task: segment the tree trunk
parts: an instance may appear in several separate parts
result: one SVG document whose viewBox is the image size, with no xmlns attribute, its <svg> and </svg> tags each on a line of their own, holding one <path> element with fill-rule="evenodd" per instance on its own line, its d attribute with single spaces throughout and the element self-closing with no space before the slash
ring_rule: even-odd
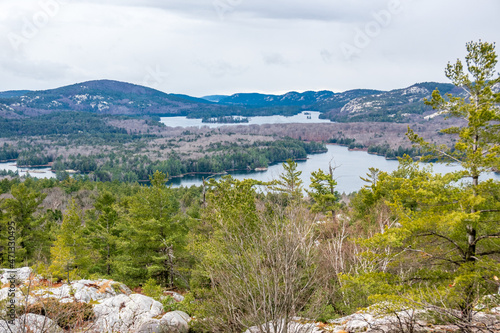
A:
<svg viewBox="0 0 500 333">
<path fill-rule="evenodd" d="M 110 247 L 108 242 L 107 247 L 107 275 L 110 275 Z"/>
<path fill-rule="evenodd" d="M 173 264 L 173 250 L 172 245 L 169 249 L 169 254 L 168 252 L 169 258 L 169 288 L 172 288 L 174 284 L 173 277 L 173 273 L 174 269 Z"/>
</svg>

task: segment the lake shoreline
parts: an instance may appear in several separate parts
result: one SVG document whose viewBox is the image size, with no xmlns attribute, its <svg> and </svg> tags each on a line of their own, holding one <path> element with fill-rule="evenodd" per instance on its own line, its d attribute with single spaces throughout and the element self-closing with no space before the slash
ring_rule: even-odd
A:
<svg viewBox="0 0 500 333">
<path fill-rule="evenodd" d="M 18 168 L 45 168 L 52 167 L 53 163 L 54 162 L 50 162 L 46 164 L 42 165 L 18 165 L 17 162 L 17 159 L 10 159 L 6 160 L 0 160 L 0 163 L 7 163 L 16 162 L 16 164 L 15 164 L 11 166 L 15 166 Z M 52 169 L 51 171 L 53 171 Z"/>
<path fill-rule="evenodd" d="M 230 175 L 230 172 L 247 173 L 249 174 L 265 172 L 272 166 L 278 165 L 287 162 L 283 160 L 268 164 L 268 167 L 257 167 L 253 169 L 230 169 L 215 173 L 209 172 L 191 172 L 178 175 L 174 176 L 169 176 L 168 179 L 180 179 L 185 177 L 194 176 L 202 176 L 207 175 L 208 177 Z M 296 162 L 303 162 L 308 160 L 310 158 L 299 158 L 294 160 Z M 138 180 L 138 182 L 143 183 L 149 182 L 149 180 Z M 312 152 L 311 154 L 322 154 L 320 153 Z M 326 153 L 326 151 L 322 153 Z"/>
</svg>

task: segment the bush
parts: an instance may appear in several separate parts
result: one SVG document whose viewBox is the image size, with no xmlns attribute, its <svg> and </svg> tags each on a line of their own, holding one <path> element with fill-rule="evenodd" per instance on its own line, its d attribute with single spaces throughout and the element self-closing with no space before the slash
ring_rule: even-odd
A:
<svg viewBox="0 0 500 333">
<path fill-rule="evenodd" d="M 163 291 L 161 286 L 157 285 L 155 280 L 151 278 L 150 278 L 142 287 L 144 295 L 148 296 L 156 300 L 160 301 L 163 295 Z"/>
<path fill-rule="evenodd" d="M 21 315 L 25 313 L 31 313 L 45 316 L 51 319 L 59 325 L 62 329 L 70 330 L 82 325 L 84 322 L 94 320 L 94 314 L 92 306 L 93 305 L 81 302 L 60 303 L 57 299 L 47 298 L 49 299 L 44 299 L 34 304 L 28 305 L 27 308 L 23 306 L 19 308 L 19 314 Z"/>
</svg>

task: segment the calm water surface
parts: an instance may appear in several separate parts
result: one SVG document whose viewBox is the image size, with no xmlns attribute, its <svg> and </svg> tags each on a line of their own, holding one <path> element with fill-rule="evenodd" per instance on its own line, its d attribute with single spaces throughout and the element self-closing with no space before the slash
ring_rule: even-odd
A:
<svg viewBox="0 0 500 333">
<path fill-rule="evenodd" d="M 50 168 L 19 168 L 16 166 L 16 162 L 8 162 L 4 163 L 0 163 L 0 170 L 8 170 L 15 171 L 17 170 L 20 176 L 25 176 L 28 172 L 32 177 L 39 178 L 55 178 L 55 175 L 56 176 L 54 172 L 50 171 Z"/>
<path fill-rule="evenodd" d="M 350 193 L 361 189 L 366 183 L 359 177 L 364 177 L 369 172 L 368 168 L 372 167 L 389 172 L 394 171 L 398 166 L 398 161 L 394 160 L 387 160 L 383 157 L 369 154 L 363 151 L 349 151 L 346 147 L 331 145 L 327 145 L 328 153 L 309 155 L 308 161 L 298 161 L 298 170 L 302 172 L 301 178 L 305 187 L 310 186 L 310 176 L 311 172 L 316 171 L 320 168 L 327 172 L 329 163 L 336 167 L 334 174 L 338 184 L 337 189 L 340 192 Z M 281 164 L 270 166 L 268 170 L 264 172 L 238 173 L 230 173 L 234 178 L 239 179 L 251 178 L 262 181 L 270 181 L 277 178 L 284 170 Z M 188 176 L 181 178 L 175 178 L 170 180 L 171 186 L 189 186 L 194 185 L 198 186 L 202 184 L 202 176 Z M 445 173 L 458 170 L 459 166 L 449 166 L 441 163 L 437 163 L 432 165 L 435 173 Z M 492 173 L 489 176 L 500 180 L 500 176 Z M 211 177 L 217 179 L 221 176 Z"/>
<path fill-rule="evenodd" d="M 215 128 L 223 126 L 248 125 L 276 124 L 285 123 L 301 123 L 305 124 L 310 123 L 310 124 L 319 123 L 330 123 L 330 120 L 326 119 L 319 119 L 320 112 L 314 111 L 305 111 L 294 116 L 287 117 L 283 116 L 267 116 L 249 117 L 249 123 L 220 124 L 214 123 L 202 123 L 202 119 L 189 119 L 185 117 L 161 117 L 160 123 L 161 122 L 170 127 L 201 127 L 206 126 L 210 128 Z"/>
</svg>

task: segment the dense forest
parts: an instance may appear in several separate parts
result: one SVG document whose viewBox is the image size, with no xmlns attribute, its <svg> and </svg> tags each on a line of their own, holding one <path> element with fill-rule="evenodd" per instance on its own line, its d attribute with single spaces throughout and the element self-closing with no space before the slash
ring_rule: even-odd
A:
<svg viewBox="0 0 500 333">
<path fill-rule="evenodd" d="M 85 278 L 113 278 L 162 301 L 165 309 L 181 309 L 197 320 L 191 322 L 191 332 L 242 332 L 252 326 L 268 322 L 287 322 L 298 316 L 324 322 L 365 308 L 397 314 L 408 308 L 425 310 L 427 321 L 449 324 L 461 332 L 490 332 L 488 327 L 478 326 L 474 319 L 489 303 L 500 301 L 491 295 L 498 292 L 500 271 L 500 182 L 480 177 L 500 165 L 499 112 L 500 93 L 494 93 L 491 87 L 500 81 L 494 70 L 498 60 L 492 43 L 467 43 L 466 67 L 460 62 L 448 65 L 446 73 L 452 83 L 467 90 L 470 97 L 444 96 L 436 89 L 426 104 L 465 121 L 465 126 L 442 128 L 443 135 L 459 136 L 453 148 L 430 143 L 409 128 L 407 136 L 425 157 L 461 163 L 463 171 L 437 175 L 407 155 L 400 159 L 399 169 L 389 173 L 372 168 L 365 178 L 366 186 L 342 203 L 336 190 L 335 169 L 326 165 L 311 174 L 311 186 L 304 190 L 294 160 L 321 149 L 323 145 L 290 139 L 251 143 L 211 143 L 212 156 L 191 161 L 175 157 L 159 162 L 117 154 L 100 165 L 101 156 L 75 156 L 66 160 L 54 159 L 54 167 L 61 170 L 72 168 L 93 173 L 96 177 L 45 179 L 7 177 L 0 181 L 0 199 L 1 267 L 7 267 L 9 242 L 5 236 L 10 225 L 15 224 L 16 266 L 32 266 L 37 273 L 50 277 L 54 282 Z M 231 168 L 251 168 L 285 160 L 284 171 L 275 181 L 264 183 L 249 179 L 238 181 L 227 175 L 218 181 L 212 179 L 200 187 L 172 188 L 165 185 L 168 176 L 188 172 L 215 172 Z M 163 290 L 175 290 L 186 295 L 180 304 L 161 297 Z M 16 155 L 8 144 L 1 151 L 7 160 Z M 400 332 L 412 332 L 417 318 L 413 318 Z M 135 181 L 148 177 L 150 184 L 142 185 Z M 108 133 L 116 137 L 122 133 Z"/>
</svg>

